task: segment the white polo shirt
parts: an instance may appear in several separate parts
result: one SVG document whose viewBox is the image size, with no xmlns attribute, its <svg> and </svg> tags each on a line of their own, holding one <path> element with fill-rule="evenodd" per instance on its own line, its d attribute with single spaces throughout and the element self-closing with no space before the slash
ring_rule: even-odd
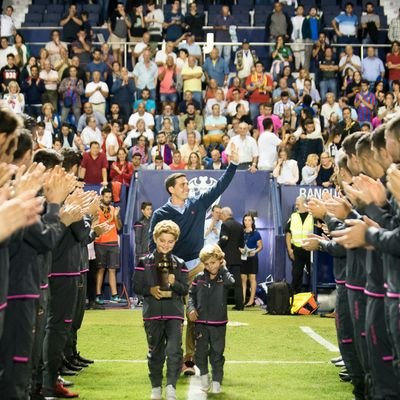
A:
<svg viewBox="0 0 400 400">
<path fill-rule="evenodd" d="M 239 155 L 239 164 L 244 163 L 251 163 L 254 157 L 258 157 L 259 153 L 257 143 L 255 139 L 248 134 L 243 140 L 239 134 L 231 138 L 225 151 L 225 152 L 229 157 L 231 154 L 231 146 L 232 142 L 235 145 Z"/>
</svg>

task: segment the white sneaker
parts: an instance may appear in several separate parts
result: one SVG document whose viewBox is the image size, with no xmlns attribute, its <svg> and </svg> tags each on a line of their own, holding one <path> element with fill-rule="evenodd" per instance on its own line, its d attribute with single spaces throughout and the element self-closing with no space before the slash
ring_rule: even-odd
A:
<svg viewBox="0 0 400 400">
<path fill-rule="evenodd" d="M 160 387 L 153 387 L 151 393 L 151 400 L 162 400 L 162 388 Z"/>
<path fill-rule="evenodd" d="M 205 392 L 208 392 L 210 387 L 209 379 L 209 375 L 207 374 L 205 374 L 200 376 L 201 384 L 201 390 Z"/>
<path fill-rule="evenodd" d="M 211 392 L 215 394 L 217 394 L 221 393 L 221 386 L 220 382 L 214 381 L 213 380 L 211 387 Z"/>
<path fill-rule="evenodd" d="M 177 399 L 176 395 L 176 391 L 175 387 L 172 386 L 174 385 L 167 385 L 166 388 L 166 400 L 175 400 Z"/>
</svg>

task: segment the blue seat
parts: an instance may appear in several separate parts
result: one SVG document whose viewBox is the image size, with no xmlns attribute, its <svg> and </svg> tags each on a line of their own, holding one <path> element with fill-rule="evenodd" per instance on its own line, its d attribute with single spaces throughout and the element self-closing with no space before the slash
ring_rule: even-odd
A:
<svg viewBox="0 0 400 400">
<path fill-rule="evenodd" d="M 25 22 L 39 23 L 42 22 L 42 14 L 34 13 L 29 13 L 25 15 L 27 16 L 26 17 Z"/>
<path fill-rule="evenodd" d="M 211 26 L 215 25 L 218 15 L 219 14 L 209 14 L 208 17 L 208 26 Z"/>
<path fill-rule="evenodd" d="M 34 3 L 35 4 L 45 5 L 45 6 L 49 5 L 50 1 L 48 0 L 35 0 Z"/>
<path fill-rule="evenodd" d="M 100 8 L 101 7 L 97 4 L 86 4 L 83 6 L 83 10 L 88 12 L 90 15 L 90 13 L 94 13 L 99 14 Z"/>
<path fill-rule="evenodd" d="M 266 14 L 256 13 L 255 15 L 254 22 L 255 26 L 265 26 L 266 20 L 267 20 L 268 14 Z"/>
<path fill-rule="evenodd" d="M 252 8 L 251 6 L 243 5 L 245 6 L 239 5 L 233 5 L 232 8 L 232 13 L 233 15 L 248 14 L 248 13 Z"/>
<path fill-rule="evenodd" d="M 41 14 L 43 13 L 46 7 L 45 5 L 39 4 L 31 4 L 28 9 L 28 13 L 32 13 Z"/>
<path fill-rule="evenodd" d="M 249 6 L 253 7 L 254 3 L 254 0 L 238 0 L 237 3 L 238 5 L 242 5 Z"/>
<path fill-rule="evenodd" d="M 99 17 L 99 14 L 98 13 L 94 13 L 90 12 L 89 15 L 88 19 L 92 26 L 95 25 L 97 25 Z"/>
<path fill-rule="evenodd" d="M 222 5 L 209 5 L 209 6 L 208 10 L 209 14 L 220 14 Z"/>
<path fill-rule="evenodd" d="M 50 21 L 48 21 L 40 23 L 40 26 L 43 27 L 49 27 L 53 28 L 54 27 L 58 27 L 58 23 L 57 23 L 53 21 L 49 22 Z"/>
<path fill-rule="evenodd" d="M 63 16 L 59 13 L 46 13 L 48 14 L 44 14 L 43 18 L 43 22 L 54 23 L 52 24 L 58 25 L 60 20 L 62 17 Z"/>
<path fill-rule="evenodd" d="M 36 27 L 40 24 L 38 22 L 26 21 L 24 22 L 23 22 L 21 26 L 24 27 Z"/>
<path fill-rule="evenodd" d="M 60 4 L 51 4 L 47 6 L 46 12 L 49 14 L 57 13 L 59 14 L 63 14 L 64 12 L 64 5 Z"/>
<path fill-rule="evenodd" d="M 243 14 L 235 16 L 235 22 L 237 25 L 244 26 L 249 26 L 250 22 L 250 17 L 248 13 L 243 13 Z"/>
</svg>

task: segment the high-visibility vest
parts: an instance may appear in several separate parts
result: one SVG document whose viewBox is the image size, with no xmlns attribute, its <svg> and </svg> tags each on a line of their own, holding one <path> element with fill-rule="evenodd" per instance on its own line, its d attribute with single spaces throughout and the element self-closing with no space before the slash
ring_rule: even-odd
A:
<svg viewBox="0 0 400 400">
<path fill-rule="evenodd" d="M 306 239 L 308 235 L 314 233 L 314 223 L 312 215 L 309 213 L 303 223 L 301 218 L 298 212 L 296 212 L 291 215 L 290 230 L 292 238 L 291 239 L 292 244 L 297 247 L 301 247 L 302 244 L 302 240 Z"/>
</svg>

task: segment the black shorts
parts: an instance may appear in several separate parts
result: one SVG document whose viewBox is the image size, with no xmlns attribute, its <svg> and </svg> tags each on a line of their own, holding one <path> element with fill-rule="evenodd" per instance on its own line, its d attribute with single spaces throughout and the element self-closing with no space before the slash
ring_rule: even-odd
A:
<svg viewBox="0 0 400 400">
<path fill-rule="evenodd" d="M 107 245 L 96 243 L 94 245 L 95 252 L 97 268 L 120 269 L 120 260 L 119 262 L 120 254 L 120 250 L 118 245 Z"/>
<path fill-rule="evenodd" d="M 252 257 L 248 257 L 247 260 L 242 260 L 241 270 L 241 274 L 243 275 L 256 274 L 258 273 L 258 257 L 256 256 Z"/>
</svg>

